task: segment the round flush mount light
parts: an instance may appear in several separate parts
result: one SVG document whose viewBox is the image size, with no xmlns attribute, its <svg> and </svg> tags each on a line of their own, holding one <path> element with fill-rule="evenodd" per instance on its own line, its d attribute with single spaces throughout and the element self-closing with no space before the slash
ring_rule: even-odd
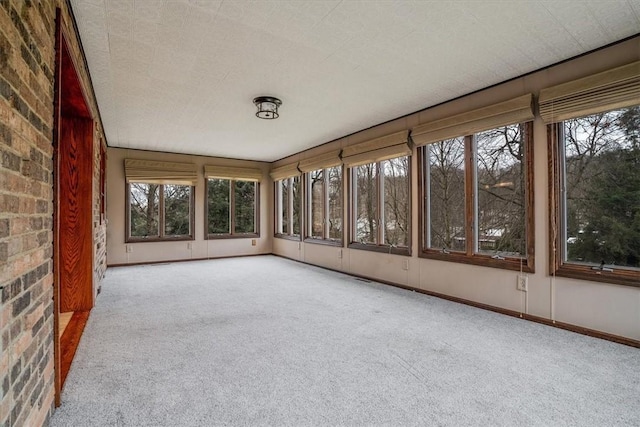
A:
<svg viewBox="0 0 640 427">
<path fill-rule="evenodd" d="M 269 96 L 262 96 L 254 98 L 253 102 L 257 108 L 256 117 L 269 120 L 279 118 L 278 109 L 282 104 L 282 101 L 277 98 Z"/>
</svg>

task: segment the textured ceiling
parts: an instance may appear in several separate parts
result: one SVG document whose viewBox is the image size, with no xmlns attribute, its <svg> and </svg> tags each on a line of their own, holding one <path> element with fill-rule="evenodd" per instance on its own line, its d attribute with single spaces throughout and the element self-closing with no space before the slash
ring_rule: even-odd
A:
<svg viewBox="0 0 640 427">
<path fill-rule="evenodd" d="M 640 0 L 548 1 L 416 1 L 292 0 L 288 1 L 202 0 L 71 0 L 90 70 L 109 146 L 271 161 L 415 111 L 521 75 L 633 35 L 640 29 Z M 256 119 L 253 97 L 270 94 L 283 100 L 279 120 Z"/>
</svg>

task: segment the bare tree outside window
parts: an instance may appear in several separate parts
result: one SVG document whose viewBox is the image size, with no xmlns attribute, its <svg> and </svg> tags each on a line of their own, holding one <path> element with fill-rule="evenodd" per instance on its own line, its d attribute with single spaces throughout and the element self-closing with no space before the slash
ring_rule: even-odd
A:
<svg viewBox="0 0 640 427">
<path fill-rule="evenodd" d="M 289 187 L 290 183 L 290 179 L 285 179 L 279 182 L 280 188 L 279 186 L 280 202 L 280 211 L 279 232 L 282 234 L 289 234 L 290 214 L 290 202 L 289 204 L 290 196 Z"/>
<path fill-rule="evenodd" d="M 338 166 L 327 169 L 328 179 L 327 177 L 328 187 L 328 209 L 329 239 L 339 240 L 342 239 L 343 221 L 343 211 L 342 207 L 343 203 L 342 196 L 342 166 Z"/>
<path fill-rule="evenodd" d="M 287 237 L 299 238 L 301 234 L 301 198 L 302 192 L 300 175 L 276 181 L 275 186 L 276 186 L 277 212 L 277 234 L 282 237 L 289 236 Z"/>
<path fill-rule="evenodd" d="M 137 183 L 127 183 L 129 210 L 128 220 L 129 224 L 126 235 L 126 241 L 149 241 L 165 239 L 176 239 L 192 238 L 192 232 L 193 186 L 173 184 Z"/>
<path fill-rule="evenodd" d="M 410 159 L 407 155 L 387 160 L 353 167 L 354 207 L 354 243 L 363 244 L 374 244 L 378 246 L 388 246 L 390 253 L 392 248 L 408 248 L 410 237 L 411 200 L 410 189 Z"/>
<path fill-rule="evenodd" d="M 342 166 L 334 167 L 307 172 L 308 192 L 307 198 L 308 216 L 308 224 L 307 237 L 314 240 L 325 240 L 338 241 L 342 239 Z"/>
<path fill-rule="evenodd" d="M 301 233 L 300 226 L 301 228 L 301 185 L 300 176 L 292 177 L 292 196 L 293 200 L 292 217 L 292 234 L 299 236 Z"/>
<path fill-rule="evenodd" d="M 427 242 L 429 248 L 458 251 L 464 252 L 466 243 L 465 234 L 465 137 L 459 137 L 431 144 L 427 148 L 428 162 L 426 172 L 428 180 L 427 194 L 429 226 L 429 232 Z"/>
<path fill-rule="evenodd" d="M 324 169 L 309 172 L 308 176 L 310 181 L 310 208 L 310 237 L 321 239 L 323 238 L 324 230 L 324 197 L 325 193 L 324 188 Z"/>
<path fill-rule="evenodd" d="M 443 260 L 530 272 L 534 272 L 533 172 L 529 166 L 533 162 L 532 131 L 532 122 L 522 122 L 428 144 L 420 150 L 424 174 L 422 182 L 425 199 L 422 212 L 424 238 L 421 256 Z"/>
<path fill-rule="evenodd" d="M 378 173 L 378 167 L 376 163 L 370 163 L 354 168 L 354 176 L 356 184 L 356 191 L 355 210 L 356 214 L 355 229 L 355 238 L 357 242 L 364 243 L 377 243 L 378 225 L 377 221 L 378 215 L 378 181 L 377 177 Z"/>
<path fill-rule="evenodd" d="M 526 255 L 525 175 L 524 168 L 524 125 L 516 124 L 481 132 L 475 135 L 476 198 L 476 220 L 475 237 L 476 251 L 480 253 L 494 253 L 503 256 L 518 257 Z"/>
<path fill-rule="evenodd" d="M 156 184 L 136 183 L 129 183 L 130 195 L 130 236 L 146 238 L 149 237 L 159 237 L 159 212 L 160 186 Z"/>
<path fill-rule="evenodd" d="M 163 184 L 164 196 L 164 236 L 186 236 L 190 235 L 190 230 L 191 214 L 190 210 L 191 204 L 191 186 L 181 185 L 175 185 Z"/>
<path fill-rule="evenodd" d="M 382 161 L 380 165 L 384 178 L 384 224 L 384 242 L 389 245 L 405 247 L 409 245 L 410 207 L 410 196 L 409 191 L 410 187 L 409 164 L 409 157 L 404 156 L 388 160 Z"/>
</svg>

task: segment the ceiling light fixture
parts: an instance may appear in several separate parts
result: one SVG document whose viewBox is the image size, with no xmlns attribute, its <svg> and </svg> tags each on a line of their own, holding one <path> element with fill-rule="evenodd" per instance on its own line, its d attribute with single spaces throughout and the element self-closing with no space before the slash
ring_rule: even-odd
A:
<svg viewBox="0 0 640 427">
<path fill-rule="evenodd" d="M 258 110 L 255 115 L 259 118 L 271 120 L 279 117 L 278 111 L 278 107 L 282 105 L 282 101 L 277 98 L 269 96 L 261 96 L 259 97 L 255 97 L 253 101 L 256 106 Z"/>
</svg>

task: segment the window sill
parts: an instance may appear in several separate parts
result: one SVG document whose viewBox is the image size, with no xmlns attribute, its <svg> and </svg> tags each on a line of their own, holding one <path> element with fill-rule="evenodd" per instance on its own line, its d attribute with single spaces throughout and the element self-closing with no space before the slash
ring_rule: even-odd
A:
<svg viewBox="0 0 640 427">
<path fill-rule="evenodd" d="M 419 255 L 420 258 L 429 259 L 473 265 L 516 271 L 520 271 L 528 273 L 534 273 L 535 269 L 533 266 L 533 259 L 528 260 L 526 259 L 514 258 L 496 259 L 486 255 L 475 254 L 471 256 L 466 255 L 466 253 L 457 252 L 443 253 L 439 251 L 424 249 Z"/>
<path fill-rule="evenodd" d="M 352 242 L 347 247 L 351 249 L 366 250 L 374 252 L 396 255 L 407 256 L 411 256 L 411 251 L 409 247 L 394 247 L 387 245 L 366 244 L 362 243 Z"/>
<path fill-rule="evenodd" d="M 618 267 L 611 271 L 593 270 L 591 265 L 583 265 L 566 263 L 556 269 L 555 275 L 561 277 L 599 282 L 636 287 L 640 287 L 640 271 Z"/>
<path fill-rule="evenodd" d="M 286 240 L 297 241 L 301 241 L 301 236 L 299 235 L 291 235 L 279 234 L 275 234 L 274 237 Z"/>
<path fill-rule="evenodd" d="M 192 241 L 196 239 L 192 236 L 181 236 L 179 237 L 166 237 L 160 238 L 156 237 L 150 238 L 131 238 L 125 239 L 125 243 L 129 244 L 130 243 L 140 243 L 161 242 L 165 242 L 188 241 Z"/>
<path fill-rule="evenodd" d="M 205 236 L 205 240 L 215 240 L 236 239 L 249 239 L 258 238 L 261 236 L 258 234 L 252 233 L 248 233 L 246 234 L 210 234 Z"/>
<path fill-rule="evenodd" d="M 308 237 L 304 239 L 304 243 L 308 243 L 321 245 L 337 247 L 341 247 L 344 245 L 343 244 L 342 240 L 336 240 L 322 239 L 316 238 Z"/>
</svg>

